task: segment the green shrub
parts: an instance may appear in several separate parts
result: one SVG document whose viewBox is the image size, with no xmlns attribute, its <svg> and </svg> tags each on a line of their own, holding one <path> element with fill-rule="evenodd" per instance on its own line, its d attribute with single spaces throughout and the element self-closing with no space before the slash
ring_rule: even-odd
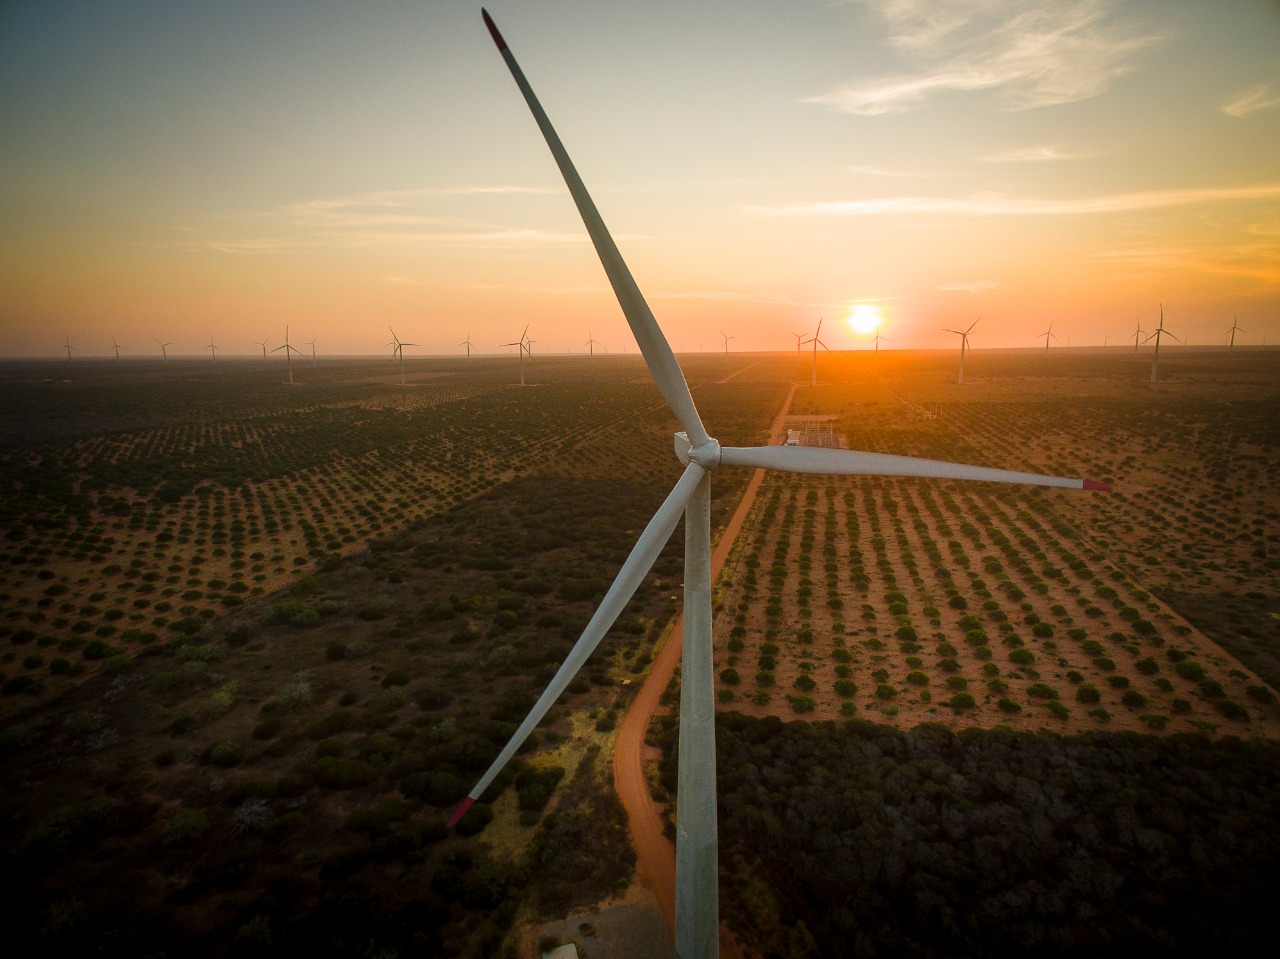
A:
<svg viewBox="0 0 1280 959">
<path fill-rule="evenodd" d="M 1001 698 L 998 702 L 998 708 L 1003 712 L 1013 714 L 1020 713 L 1022 709 L 1021 705 L 1014 701 L 1007 698 Z"/>
<path fill-rule="evenodd" d="M 1076 700 L 1084 704 L 1092 704 L 1100 702 L 1101 696 L 1099 690 L 1093 684 L 1083 684 L 1078 687 L 1076 691 Z"/>
</svg>

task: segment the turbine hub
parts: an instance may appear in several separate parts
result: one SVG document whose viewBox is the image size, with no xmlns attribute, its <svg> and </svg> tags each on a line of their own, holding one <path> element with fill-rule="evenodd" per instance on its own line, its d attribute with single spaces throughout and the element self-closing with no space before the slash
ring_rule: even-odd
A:
<svg viewBox="0 0 1280 959">
<path fill-rule="evenodd" d="M 717 439 L 710 438 L 702 445 L 695 448 L 691 447 L 686 433 L 678 432 L 674 434 L 674 447 L 677 456 L 685 466 L 691 461 L 695 462 L 705 470 L 709 472 L 719 467 L 721 456 L 721 447 Z"/>
</svg>

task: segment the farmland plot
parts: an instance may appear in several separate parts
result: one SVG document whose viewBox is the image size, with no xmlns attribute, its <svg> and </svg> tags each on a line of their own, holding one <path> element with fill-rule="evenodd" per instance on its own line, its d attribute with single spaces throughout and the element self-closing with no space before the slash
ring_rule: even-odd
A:
<svg viewBox="0 0 1280 959">
<path fill-rule="evenodd" d="M 1268 543 L 1274 541 L 1275 451 L 1254 428 L 1218 429 L 1211 409 L 1189 430 L 1175 428 L 1173 413 L 1157 408 L 1133 417 L 1131 404 L 1097 403 L 1064 425 L 1061 411 L 1044 401 L 947 403 L 944 421 L 920 418 L 918 405 L 885 381 L 853 387 L 798 392 L 798 411 L 842 411 L 840 428 L 852 447 L 1114 479 L 1123 491 L 1114 497 L 979 484 L 769 477 L 722 597 L 717 634 L 721 703 L 750 715 L 825 718 L 857 716 L 907 728 L 923 722 L 1065 732 L 1089 729 L 1127 729 L 1150 732 L 1203 731 L 1274 738 L 1280 731 L 1264 645 L 1254 646 L 1253 670 L 1185 617 L 1187 592 L 1250 594 L 1261 608 L 1272 603 Z M 1206 479 L 1186 466 L 1201 459 L 1221 464 L 1240 452 L 1247 454 L 1240 470 L 1217 469 Z"/>
</svg>

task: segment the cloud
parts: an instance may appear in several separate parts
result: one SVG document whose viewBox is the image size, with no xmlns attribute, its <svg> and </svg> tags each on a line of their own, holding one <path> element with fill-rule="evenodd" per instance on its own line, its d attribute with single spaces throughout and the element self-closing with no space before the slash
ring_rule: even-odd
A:
<svg viewBox="0 0 1280 959">
<path fill-rule="evenodd" d="M 889 43 L 915 64 L 914 71 L 855 83 L 803 100 L 842 112 L 870 116 L 905 112 L 939 93 L 993 91 L 1009 109 L 1022 110 L 1087 99 L 1101 94 L 1118 78 L 1133 69 L 1132 56 L 1161 38 L 1137 35 L 1111 17 L 1109 0 L 1082 0 L 1074 3 L 1046 0 L 894 0 L 867 3 L 889 28 Z"/>
<path fill-rule="evenodd" d="M 891 170 L 867 165 L 859 165 L 847 167 L 849 172 L 879 177 L 913 178 L 932 177 L 936 174 L 919 171 L 910 171 L 898 169 Z"/>
<path fill-rule="evenodd" d="M 1259 112 L 1280 106 L 1280 83 L 1272 82 L 1255 87 L 1237 94 L 1220 108 L 1224 114 L 1237 118 L 1244 118 Z"/>
<path fill-rule="evenodd" d="M 972 281 L 942 285 L 937 288 L 942 291 L 953 292 L 981 293 L 991 291 L 999 288 L 1001 284 L 991 280 Z"/>
<path fill-rule="evenodd" d="M 1086 158 L 1087 154 L 1066 152 L 1053 144 L 1038 146 L 1012 149 L 974 157 L 979 162 L 1005 163 L 1043 162 Z"/>
<path fill-rule="evenodd" d="M 964 198 L 918 197 L 895 197 L 845 201 L 826 201 L 749 208 L 748 212 L 765 216 L 853 216 L 924 213 L 989 216 L 1060 215 L 1094 214 L 1169 207 L 1200 203 L 1257 200 L 1280 198 L 1280 183 L 1240 187 L 1175 189 L 1060 200 L 986 195 Z"/>
</svg>

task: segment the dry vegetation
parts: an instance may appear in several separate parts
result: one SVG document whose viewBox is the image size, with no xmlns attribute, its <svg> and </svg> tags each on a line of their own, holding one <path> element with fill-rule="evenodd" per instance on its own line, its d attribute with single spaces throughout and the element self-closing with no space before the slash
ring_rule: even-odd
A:
<svg viewBox="0 0 1280 959">
<path fill-rule="evenodd" d="M 323 362 L 293 391 L 258 364 L 69 365 L 1 369 L 0 742 L 5 894 L 19 938 L 112 955 L 188 950 L 197 935 L 209 954 L 257 954 L 302 947 L 335 954 L 498 955 L 517 920 L 594 902 L 625 884 L 633 865 L 605 771 L 612 728 L 679 597 L 680 533 L 561 706 L 456 835 L 440 826 L 543 686 L 676 474 L 669 418 L 637 358 L 537 360 L 527 389 L 513 388 L 515 361 L 419 362 L 406 389 L 381 367 Z M 1009 930 L 1004 946 L 1068 954 L 1173 942 L 1186 931 L 1167 917 L 1229 916 L 1186 941 L 1253 943 L 1245 911 L 1269 918 L 1276 904 L 1239 884 L 1280 861 L 1273 813 L 1280 794 L 1273 751 L 1279 674 L 1280 386 L 1266 356 L 1173 356 L 1157 389 L 1125 354 L 1049 360 L 977 355 L 956 387 L 949 357 L 823 357 L 823 386 L 797 391 L 798 410 L 832 414 L 850 446 L 1113 480 L 1111 496 L 976 485 L 770 477 L 723 584 L 717 623 L 721 723 L 726 912 L 764 952 L 977 954 L 974 922 Z M 790 358 L 696 356 L 684 363 L 705 418 L 724 443 L 757 443 L 796 371 Z M 939 831 L 979 843 L 964 852 L 983 880 L 946 872 Z M 714 523 L 722 524 L 747 476 L 717 474 Z M 1057 886 L 1067 862 L 1092 892 Z M 801 839 L 819 822 L 833 839 Z"/>
</svg>

